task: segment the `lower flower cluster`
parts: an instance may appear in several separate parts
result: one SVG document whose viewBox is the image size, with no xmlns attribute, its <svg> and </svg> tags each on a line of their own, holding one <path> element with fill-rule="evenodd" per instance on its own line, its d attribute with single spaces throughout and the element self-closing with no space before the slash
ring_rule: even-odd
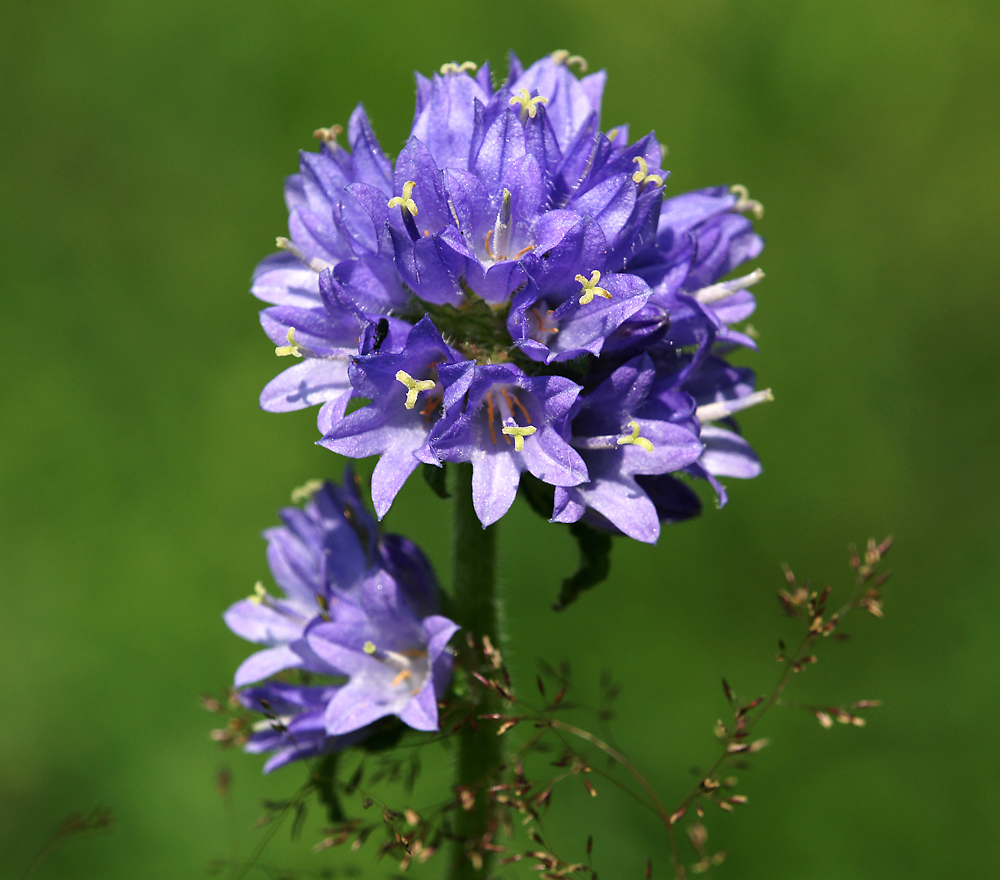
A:
<svg viewBox="0 0 1000 880">
<path fill-rule="evenodd" d="M 437 611 L 437 585 L 427 560 L 414 544 L 401 536 L 379 534 L 377 524 L 362 506 L 349 470 L 343 489 L 329 482 L 308 487 L 311 496 L 303 508 L 291 507 L 279 511 L 283 524 L 266 532 L 268 563 L 282 595 L 274 596 L 258 582 L 253 595 L 232 605 L 223 616 L 232 632 L 264 647 L 239 665 L 234 681 L 241 704 L 266 716 L 255 728 L 244 748 L 251 752 L 275 752 L 265 765 L 266 772 L 292 761 L 347 747 L 368 737 L 382 719 L 393 715 L 412 728 L 424 731 L 438 730 L 438 703 L 451 679 L 451 655 L 446 645 L 459 627 Z M 297 668 L 311 683 L 295 684 L 274 677 Z"/>
</svg>

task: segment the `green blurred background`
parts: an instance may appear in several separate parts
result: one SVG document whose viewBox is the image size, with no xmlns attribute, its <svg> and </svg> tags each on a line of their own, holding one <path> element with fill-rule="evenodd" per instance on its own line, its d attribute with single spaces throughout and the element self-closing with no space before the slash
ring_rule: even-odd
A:
<svg viewBox="0 0 1000 880">
<path fill-rule="evenodd" d="M 711 815 L 710 844 L 731 851 L 721 878 L 987 877 L 1000 863 L 998 764 L 1000 593 L 997 541 L 997 283 L 1000 6 L 989 0 L 569 2 L 274 3 L 15 0 L 6 4 L 0 36 L 0 258 L 4 267 L 0 548 L 0 874 L 16 878 L 66 814 L 104 803 L 119 817 L 112 834 L 66 841 L 37 869 L 37 878 L 203 877 L 210 859 L 252 849 L 260 797 L 288 795 L 302 780 L 298 769 L 262 779 L 259 758 L 216 749 L 198 694 L 223 688 L 249 647 L 225 631 L 219 613 L 267 572 L 259 533 L 306 478 L 339 474 L 340 460 L 315 445 L 314 412 L 273 417 L 256 409 L 257 392 L 278 369 L 247 292 L 249 273 L 287 227 L 280 186 L 316 127 L 343 121 L 364 100 L 385 150 L 397 153 L 410 127 L 414 68 L 428 74 L 446 60 L 491 59 L 502 76 L 508 48 L 527 61 L 564 47 L 609 70 L 604 125 L 630 120 L 636 136 L 652 128 L 670 148 L 668 192 L 737 181 L 765 204 L 765 282 L 758 287 L 761 354 L 747 358 L 778 399 L 742 419 L 767 471 L 753 483 L 730 482 L 731 506 L 665 532 L 656 548 L 617 543 L 612 578 L 560 616 L 548 607 L 576 553 L 562 528 L 544 527 L 519 504 L 502 523 L 501 562 L 514 671 L 530 687 L 537 658 L 572 660 L 585 691 L 606 665 L 625 685 L 615 734 L 669 803 L 689 788 L 689 767 L 715 756 L 711 725 L 724 711 L 719 675 L 749 695 L 774 680 L 774 640 L 791 632 L 773 599 L 785 560 L 802 576 L 847 585 L 847 543 L 895 533 L 886 620 L 857 620 L 853 643 L 829 645 L 796 694 L 824 701 L 883 697 L 867 728 L 823 730 L 805 713 L 775 712 L 763 727 L 774 743 L 741 782 L 751 804 L 736 815 Z M 569 795 L 553 808 L 552 829 L 571 857 L 588 830 L 594 832 L 596 865 L 604 877 L 637 877 L 648 853 L 667 877 L 662 831 L 654 819 L 605 787 L 597 800 Z M 447 577 L 450 510 L 412 479 L 385 522 L 423 542 Z M 282 832 L 265 861 L 287 866 L 343 865 L 346 854 L 309 855 L 313 826 L 296 846 Z M 223 763 L 233 770 L 230 820 L 213 779 Z M 355 860 L 369 877 L 390 872 L 362 852 Z"/>
</svg>

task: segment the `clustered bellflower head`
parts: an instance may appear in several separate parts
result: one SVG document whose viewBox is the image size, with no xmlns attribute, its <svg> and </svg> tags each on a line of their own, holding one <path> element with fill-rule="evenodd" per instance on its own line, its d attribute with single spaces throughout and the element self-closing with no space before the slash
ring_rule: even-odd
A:
<svg viewBox="0 0 1000 880">
<path fill-rule="evenodd" d="M 265 765 L 265 772 L 288 762 L 343 748 L 365 739 L 379 720 L 394 715 L 415 730 L 438 730 L 437 700 L 443 696 L 451 678 L 451 656 L 446 647 L 458 626 L 436 612 L 437 585 L 427 559 L 411 541 L 398 535 L 380 535 L 376 521 L 363 509 L 349 470 L 343 489 L 329 483 L 308 486 L 305 508 L 291 507 L 279 511 L 284 525 L 266 531 L 268 564 L 283 595 L 273 596 L 258 582 L 253 595 L 232 605 L 223 616 L 232 632 L 263 647 L 240 665 L 234 681 L 243 706 L 267 714 L 245 746 L 248 752 L 276 752 Z M 268 677 L 292 668 L 324 677 L 326 684 L 296 685 Z"/>
<path fill-rule="evenodd" d="M 362 106 L 355 110 L 345 131 L 349 148 L 338 143 L 340 128 L 319 129 L 320 153 L 302 152 L 300 171 L 286 183 L 290 236 L 255 271 L 252 292 L 270 305 L 260 318 L 278 353 L 295 361 L 263 389 L 261 406 L 276 413 L 319 404 L 320 445 L 349 457 L 377 456 L 371 495 L 380 519 L 418 464 L 472 463 L 474 507 L 484 527 L 498 520 L 512 504 L 523 471 L 554 488 L 553 521 L 586 521 L 652 543 L 662 523 L 692 516 L 701 508 L 695 494 L 676 474 L 708 479 L 725 504 L 719 477 L 756 477 L 761 465 L 731 416 L 771 395 L 755 391 L 752 371 L 731 367 L 722 356 L 735 347 L 756 348 L 751 336 L 734 328 L 756 308 L 749 288 L 764 276 L 759 270 L 723 280 L 763 248 L 748 216 L 762 211 L 741 186 L 709 188 L 665 199 L 661 146 L 653 133 L 631 143 L 626 125 L 602 131 L 600 117 L 605 72 L 577 77 L 584 60 L 560 50 L 525 69 L 512 54 L 507 82 L 494 89 L 489 66 L 447 63 L 430 80 L 418 74 L 416 111 L 411 134 L 394 163 L 381 150 Z"/>
</svg>

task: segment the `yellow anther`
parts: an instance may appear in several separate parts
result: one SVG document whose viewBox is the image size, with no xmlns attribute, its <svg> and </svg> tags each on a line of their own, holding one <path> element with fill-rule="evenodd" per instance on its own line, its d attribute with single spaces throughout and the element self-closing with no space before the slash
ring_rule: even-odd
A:
<svg viewBox="0 0 1000 880">
<path fill-rule="evenodd" d="M 363 651 L 367 654 L 372 655 L 376 653 L 377 649 L 374 643 L 370 641 L 365 641 L 362 647 Z"/>
<path fill-rule="evenodd" d="M 639 164 L 639 169 L 632 176 L 633 181 L 642 186 L 651 182 L 658 186 L 662 186 L 664 181 L 661 176 L 654 174 L 648 174 L 648 164 L 645 158 L 637 155 L 632 161 Z"/>
<path fill-rule="evenodd" d="M 581 55 L 570 54 L 569 50 L 556 50 L 549 55 L 553 62 L 559 65 L 577 65 L 581 73 L 586 72 L 589 66 L 586 61 Z"/>
<path fill-rule="evenodd" d="M 452 73 L 473 72 L 477 70 L 477 65 L 473 62 L 467 61 L 460 64 L 453 62 L 449 62 L 442 65 L 440 69 L 440 74 L 445 75 Z"/>
<path fill-rule="evenodd" d="M 581 305 L 585 305 L 591 302 L 595 295 L 611 300 L 612 294 L 604 288 L 597 286 L 601 278 L 601 273 L 597 270 L 593 270 L 589 280 L 581 274 L 575 275 L 575 280 L 581 283 L 582 287 L 582 294 L 579 301 Z"/>
<path fill-rule="evenodd" d="M 534 434 L 537 430 L 535 426 L 527 426 L 523 427 L 515 425 L 511 426 L 505 426 L 501 429 L 503 434 L 514 438 L 515 450 L 519 452 L 523 450 L 525 437 Z"/>
<path fill-rule="evenodd" d="M 412 672 L 408 669 L 403 669 L 398 672 L 391 683 L 393 687 L 397 686 L 407 679 L 412 678 Z"/>
<path fill-rule="evenodd" d="M 332 268 L 332 264 L 316 257 L 312 258 L 308 257 L 286 237 L 280 236 L 276 238 L 276 245 L 279 249 L 286 250 L 315 272 L 319 273 L 328 268 Z"/>
<path fill-rule="evenodd" d="M 254 593 L 247 598 L 253 605 L 260 605 L 264 603 L 268 597 L 268 593 L 262 582 L 258 581 L 254 586 Z"/>
<path fill-rule="evenodd" d="M 634 445 L 638 446 L 647 452 L 651 452 L 654 448 L 654 444 L 646 438 L 640 437 L 640 426 L 637 421 L 633 420 L 626 424 L 631 430 L 631 434 L 622 436 L 617 439 L 618 446 L 629 445 Z"/>
<path fill-rule="evenodd" d="M 320 128 L 314 131 L 313 137 L 319 139 L 328 144 L 331 148 L 337 146 L 337 137 L 344 132 L 342 126 L 336 124 L 328 128 Z"/>
<path fill-rule="evenodd" d="M 742 213 L 750 213 L 758 220 L 762 218 L 764 214 L 764 208 L 761 202 L 749 198 L 748 188 L 743 185 L 738 184 L 730 187 L 730 192 L 737 196 L 737 203 L 733 206 L 733 210 Z"/>
<path fill-rule="evenodd" d="M 417 206 L 411 196 L 413 190 L 416 184 L 414 181 L 408 181 L 404 183 L 401 196 L 394 197 L 388 201 L 388 208 L 398 207 L 409 212 L 412 216 L 416 216 L 418 212 Z"/>
<path fill-rule="evenodd" d="M 522 121 L 529 117 L 534 118 L 537 113 L 537 104 L 542 103 L 548 103 L 548 98 L 540 96 L 531 97 L 527 89 L 523 88 L 517 91 L 517 94 L 508 101 L 511 106 L 517 105 L 521 105 L 521 117 Z"/>
<path fill-rule="evenodd" d="M 303 355 L 303 351 L 300 345 L 296 342 L 293 327 L 289 327 L 285 337 L 290 345 L 284 346 L 279 346 L 275 348 L 275 354 L 281 357 L 290 355 L 301 358 Z"/>
<path fill-rule="evenodd" d="M 432 390 L 436 384 L 434 380 L 416 380 L 409 374 L 403 370 L 399 370 L 394 377 L 407 388 L 407 393 L 405 403 L 405 408 L 412 409 L 415 407 L 417 397 L 420 392 Z"/>
<path fill-rule="evenodd" d="M 320 479 L 312 479 L 291 491 L 291 500 L 293 504 L 296 504 L 308 501 L 322 488 L 324 481 Z"/>
</svg>

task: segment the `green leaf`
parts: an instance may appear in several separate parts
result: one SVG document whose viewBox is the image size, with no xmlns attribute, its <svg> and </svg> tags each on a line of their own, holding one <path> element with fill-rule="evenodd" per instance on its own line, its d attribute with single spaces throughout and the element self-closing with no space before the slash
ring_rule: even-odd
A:
<svg viewBox="0 0 1000 880">
<path fill-rule="evenodd" d="M 553 606 L 554 610 L 561 611 L 574 602 L 580 593 L 604 581 L 608 576 L 610 569 L 611 536 L 581 522 L 576 522 L 569 525 L 570 533 L 576 540 L 580 555 L 580 565 L 574 574 L 563 581 L 558 599 Z"/>
<path fill-rule="evenodd" d="M 452 497 L 447 488 L 447 466 L 443 462 L 440 468 L 430 464 L 424 463 L 422 466 L 422 474 L 426 482 L 438 497 L 444 499 Z"/>
<path fill-rule="evenodd" d="M 343 821 L 345 817 L 336 789 L 337 781 L 337 764 L 341 753 L 335 752 L 326 755 L 320 760 L 313 776 L 313 784 L 318 794 L 319 800 L 326 807 L 327 818 L 330 823 L 337 823 Z"/>
<path fill-rule="evenodd" d="M 308 810 L 308 801 L 302 800 L 296 804 L 294 817 L 291 828 L 291 838 L 294 842 L 299 839 L 304 825 Z"/>
</svg>

